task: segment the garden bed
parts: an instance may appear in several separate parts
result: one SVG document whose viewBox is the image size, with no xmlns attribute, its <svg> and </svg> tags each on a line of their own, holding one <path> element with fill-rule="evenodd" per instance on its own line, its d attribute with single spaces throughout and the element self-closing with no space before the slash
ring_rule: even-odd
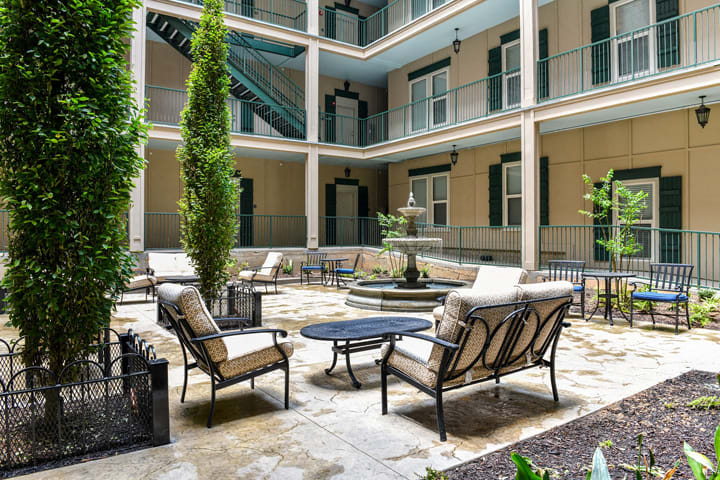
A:
<svg viewBox="0 0 720 480">
<path fill-rule="evenodd" d="M 561 480 L 584 479 L 596 447 L 602 444 L 612 478 L 622 479 L 626 475 L 630 478 L 635 474 L 621 465 L 636 465 L 638 459 L 637 438 L 640 433 L 644 435 L 644 454 L 651 447 L 659 467 L 664 470 L 672 468 L 677 460 L 681 462 L 673 479 L 689 479 L 693 477 L 683 452 L 683 442 L 688 442 L 695 450 L 714 458 L 713 436 L 720 419 L 720 409 L 695 409 L 686 405 L 701 396 L 720 396 L 720 387 L 715 373 L 692 371 L 661 383 L 591 414 L 489 454 L 462 466 L 447 472 L 450 479 L 464 480 L 515 479 L 516 469 L 510 454 L 516 452 L 531 459 L 536 466 L 551 470 L 551 478 Z"/>
</svg>

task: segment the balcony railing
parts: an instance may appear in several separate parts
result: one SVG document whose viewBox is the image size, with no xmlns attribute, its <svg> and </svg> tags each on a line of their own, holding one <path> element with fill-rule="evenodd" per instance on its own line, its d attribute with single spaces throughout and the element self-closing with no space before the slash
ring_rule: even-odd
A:
<svg viewBox="0 0 720 480">
<path fill-rule="evenodd" d="M 433 10 L 438 8 L 450 0 L 394 0 L 384 7 L 366 18 L 362 18 L 339 10 L 323 7 L 321 11 L 326 23 L 320 25 L 324 30 L 323 36 L 354 45 L 365 47 Z"/>
<path fill-rule="evenodd" d="M 281 26 L 303 31 L 307 31 L 307 6 L 305 2 L 297 0 L 254 0 L 250 1 L 234 0 L 225 0 L 225 12 L 232 14 L 254 19 Z M 203 5 L 203 0 L 185 0 L 192 4 Z"/>
<path fill-rule="evenodd" d="M 656 228 L 634 227 L 632 231 L 638 244 L 642 246 L 642 250 L 625 260 L 623 268 L 641 278 L 649 275 L 650 263 L 664 262 L 671 263 L 686 263 L 695 265 L 693 282 L 699 287 L 720 288 L 720 233 Z M 539 231 L 540 245 L 540 256 L 539 263 L 541 268 L 546 268 L 548 260 L 561 259 L 585 260 L 587 270 L 608 270 L 611 266 L 607 252 L 596 240 L 603 237 L 603 229 L 607 232 L 608 226 L 564 225 L 562 226 L 541 226 Z M 615 229 L 619 227 L 609 227 Z"/>
<path fill-rule="evenodd" d="M 712 6 L 568 51 L 537 61 L 538 98 L 540 102 L 572 95 L 607 86 L 616 85 L 673 71 L 692 67 L 720 59 L 720 3 Z"/>
<path fill-rule="evenodd" d="M 237 99 L 229 97 L 228 102 L 231 113 L 231 132 L 238 133 L 274 137 L 298 139 L 305 139 L 305 110 Z M 153 123 L 171 125 L 179 125 L 181 113 L 187 103 L 187 91 L 181 90 L 151 86 L 146 86 L 147 108 L 146 118 Z"/>
<path fill-rule="evenodd" d="M 514 69 L 500 74 L 478 80 L 451 90 L 373 115 L 363 119 L 330 113 L 320 112 L 320 121 L 319 130 L 321 142 L 360 147 L 364 147 L 431 131 L 515 109 L 520 106 L 520 92 L 516 88 L 519 69 Z"/>
</svg>

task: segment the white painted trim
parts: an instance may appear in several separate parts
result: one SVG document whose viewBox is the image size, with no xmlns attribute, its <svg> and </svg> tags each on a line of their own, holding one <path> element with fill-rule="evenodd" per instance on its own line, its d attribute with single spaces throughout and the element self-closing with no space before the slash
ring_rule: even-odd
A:
<svg viewBox="0 0 720 480">
<path fill-rule="evenodd" d="M 648 56 L 649 62 L 648 69 L 636 72 L 639 74 L 646 75 L 656 72 L 657 55 L 655 41 L 655 29 L 649 29 L 646 33 L 642 33 L 637 35 L 633 35 L 632 39 L 620 42 L 616 39 L 612 41 L 611 50 L 611 61 L 613 78 L 613 82 L 621 82 L 629 80 L 633 78 L 635 71 L 625 76 L 620 75 L 619 53 L 618 52 L 620 45 L 628 41 L 632 41 L 643 36 L 648 36 Z M 617 9 L 622 6 L 639 0 L 620 0 L 610 5 L 610 17 L 611 37 L 617 37 Z M 656 0 L 646 0 L 649 5 L 649 26 L 656 23 Z"/>
<path fill-rule="evenodd" d="M 659 210 L 660 196 L 659 177 L 651 177 L 649 178 L 627 180 L 621 180 L 621 183 L 626 186 L 652 184 L 652 193 L 651 197 L 653 202 L 651 206 L 653 218 L 650 220 L 645 220 L 641 218 L 640 223 L 645 224 L 650 224 L 651 229 L 659 227 Z M 638 257 L 641 259 L 653 261 L 659 258 L 659 238 L 656 238 L 655 232 L 651 232 L 651 248 L 650 257 Z M 613 224 L 619 225 L 620 223 L 617 212 L 614 212 Z M 613 191 L 614 200 L 617 201 L 617 190 L 614 186 Z"/>
<path fill-rule="evenodd" d="M 446 76 L 446 93 L 450 84 L 450 67 L 443 67 L 428 74 L 414 79 L 408 82 L 408 97 L 413 104 L 412 95 L 412 89 L 413 85 L 422 81 L 426 82 L 425 94 L 424 99 L 433 98 L 425 102 L 425 108 L 429 110 L 425 114 L 427 124 L 423 128 L 413 129 L 412 121 L 413 117 L 412 112 L 416 105 L 411 105 L 408 109 L 406 122 L 408 122 L 407 131 L 415 134 L 427 131 L 431 126 L 434 130 L 439 125 L 443 125 L 440 123 L 435 123 L 434 112 L 434 103 L 445 99 L 445 124 L 449 116 L 447 99 L 447 95 L 438 94 L 438 96 L 434 98 L 432 91 L 433 86 L 432 82 L 435 77 L 444 73 Z M 421 98 L 418 102 L 423 101 Z"/>
<path fill-rule="evenodd" d="M 450 226 L 450 172 L 446 173 L 440 173 L 409 177 L 409 191 L 413 191 L 412 185 L 413 181 L 421 180 L 425 180 L 426 184 L 426 193 L 427 197 L 425 203 L 427 209 L 426 214 L 426 223 L 435 224 L 434 211 L 434 205 L 444 203 L 446 206 L 446 224 Z M 433 192 L 434 186 L 433 179 L 438 177 L 444 177 L 446 180 L 446 190 L 447 196 L 446 200 L 435 201 Z"/>
<path fill-rule="evenodd" d="M 508 218 L 509 213 L 508 204 L 508 200 L 512 198 L 520 198 L 522 202 L 522 179 L 521 182 L 521 190 L 519 194 L 507 194 L 507 168 L 518 167 L 521 169 L 521 179 L 522 177 L 522 164 L 521 160 L 516 162 L 508 162 L 502 164 L 502 189 L 503 205 L 502 203 L 503 211 L 503 226 L 519 226 L 521 223 L 517 225 L 508 225 Z"/>
</svg>

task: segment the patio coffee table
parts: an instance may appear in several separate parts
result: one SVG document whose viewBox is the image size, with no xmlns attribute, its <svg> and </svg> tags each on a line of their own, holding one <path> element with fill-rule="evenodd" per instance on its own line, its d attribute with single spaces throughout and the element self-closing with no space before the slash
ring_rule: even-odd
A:
<svg viewBox="0 0 720 480">
<path fill-rule="evenodd" d="M 322 323 L 310 325 L 301 329 L 300 333 L 305 337 L 316 340 L 329 341 L 333 342 L 332 350 L 333 358 L 331 366 L 324 371 L 329 376 L 337 363 L 338 354 L 345 355 L 347 371 L 355 388 L 360 388 L 361 384 L 355 377 L 351 367 L 350 354 L 380 348 L 384 341 L 383 336 L 393 332 L 416 332 L 428 329 L 433 325 L 430 321 L 413 317 L 371 317 L 353 320 Z"/>
</svg>

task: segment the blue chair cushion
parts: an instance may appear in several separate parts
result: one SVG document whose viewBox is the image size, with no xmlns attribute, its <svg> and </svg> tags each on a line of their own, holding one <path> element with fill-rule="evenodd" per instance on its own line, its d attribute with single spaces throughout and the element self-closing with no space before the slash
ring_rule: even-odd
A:
<svg viewBox="0 0 720 480">
<path fill-rule="evenodd" d="M 582 292 L 584 289 L 585 288 L 581 285 L 574 285 L 573 290 L 576 292 Z"/>
<path fill-rule="evenodd" d="M 335 272 L 339 274 L 354 274 L 354 270 L 351 268 L 338 268 L 334 270 L 336 271 Z"/>
<path fill-rule="evenodd" d="M 321 270 L 324 268 L 321 266 L 317 266 L 309 265 L 307 266 L 302 266 L 302 270 Z"/>
<path fill-rule="evenodd" d="M 651 292 L 634 292 L 632 295 L 633 299 L 643 300 L 647 301 L 668 302 L 673 302 L 677 301 L 684 302 L 688 300 L 688 297 L 685 295 L 678 295 L 673 293 Z"/>
</svg>

